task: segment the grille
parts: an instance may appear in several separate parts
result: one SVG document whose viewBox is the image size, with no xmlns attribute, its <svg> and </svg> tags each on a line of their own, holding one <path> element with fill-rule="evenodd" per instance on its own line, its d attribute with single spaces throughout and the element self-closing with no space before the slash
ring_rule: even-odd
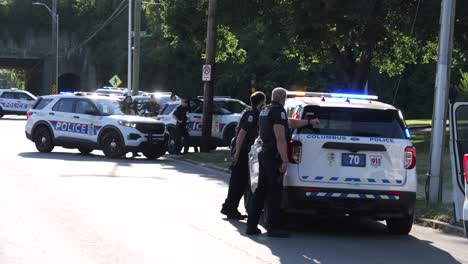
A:
<svg viewBox="0 0 468 264">
<path fill-rule="evenodd" d="M 136 125 L 136 129 L 142 133 L 147 134 L 163 134 L 165 130 L 165 126 L 164 124 L 160 124 L 142 123 L 137 123 Z"/>
</svg>

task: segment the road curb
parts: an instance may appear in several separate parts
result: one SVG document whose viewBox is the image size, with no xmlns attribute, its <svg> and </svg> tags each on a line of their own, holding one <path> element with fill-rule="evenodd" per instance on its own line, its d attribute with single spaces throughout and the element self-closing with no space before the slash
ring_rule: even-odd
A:
<svg viewBox="0 0 468 264">
<path fill-rule="evenodd" d="M 436 220 L 423 218 L 416 218 L 415 221 L 416 224 L 426 227 L 428 227 L 440 230 L 445 233 L 449 233 L 450 234 L 464 237 L 465 236 L 463 228 L 447 223 Z"/>
</svg>

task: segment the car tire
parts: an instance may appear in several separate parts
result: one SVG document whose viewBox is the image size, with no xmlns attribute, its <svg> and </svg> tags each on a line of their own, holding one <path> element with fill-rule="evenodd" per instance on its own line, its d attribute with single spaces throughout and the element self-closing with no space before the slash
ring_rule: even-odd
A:
<svg viewBox="0 0 468 264">
<path fill-rule="evenodd" d="M 0 107 L 0 117 L 1 119 L 4 115 L 3 109 Z"/>
<path fill-rule="evenodd" d="M 410 216 L 404 218 L 396 219 L 388 219 L 386 220 L 388 232 L 391 234 L 396 235 L 408 235 L 411 231 L 414 220 L 414 215 L 410 215 Z"/>
<path fill-rule="evenodd" d="M 78 148 L 79 152 L 84 155 L 89 155 L 93 150 L 94 149 L 87 148 L 81 147 L 83 148 Z"/>
<path fill-rule="evenodd" d="M 169 132 L 169 138 L 167 144 L 167 151 L 171 154 L 178 154 L 182 150 L 182 146 L 176 146 L 175 141 L 176 143 L 176 138 L 175 131 L 174 129 L 170 129 Z"/>
<path fill-rule="evenodd" d="M 116 131 L 108 131 L 103 137 L 101 142 L 102 150 L 103 151 L 105 156 L 112 159 L 121 158 L 125 155 L 125 153 L 124 148 L 125 148 L 123 140 L 120 136 Z"/>
<path fill-rule="evenodd" d="M 34 140 L 36 148 L 39 152 L 44 153 L 50 153 L 54 148 L 53 140 L 52 135 L 47 127 L 40 127 L 35 131 L 34 136 L 35 134 Z"/>
<path fill-rule="evenodd" d="M 147 151 L 143 151 L 143 155 L 148 159 L 150 160 L 154 160 L 159 158 L 165 154 L 167 150 L 164 146 L 161 146 L 157 148 L 152 150 Z"/>
<path fill-rule="evenodd" d="M 464 225 L 465 237 L 467 237 L 468 239 L 468 221 L 464 221 Z"/>
<path fill-rule="evenodd" d="M 225 132 L 224 135 L 224 141 L 227 146 L 230 146 L 232 140 L 236 135 L 236 126 L 232 125 L 228 127 L 227 127 Z"/>
</svg>

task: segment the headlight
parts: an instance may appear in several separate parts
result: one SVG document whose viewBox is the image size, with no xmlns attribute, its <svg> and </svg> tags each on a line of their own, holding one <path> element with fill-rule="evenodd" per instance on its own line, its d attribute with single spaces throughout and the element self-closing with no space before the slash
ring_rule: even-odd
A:
<svg viewBox="0 0 468 264">
<path fill-rule="evenodd" d="M 118 123 L 123 126 L 134 128 L 136 128 L 136 123 L 125 121 L 119 121 Z"/>
</svg>

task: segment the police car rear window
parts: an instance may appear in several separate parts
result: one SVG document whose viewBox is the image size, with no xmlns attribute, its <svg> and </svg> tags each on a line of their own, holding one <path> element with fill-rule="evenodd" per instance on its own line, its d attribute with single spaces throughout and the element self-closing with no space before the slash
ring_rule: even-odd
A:
<svg viewBox="0 0 468 264">
<path fill-rule="evenodd" d="M 300 130 L 299 133 L 304 134 L 339 135 L 344 136 L 367 137 L 379 137 L 386 138 L 405 139 L 405 126 L 397 110 L 386 110 L 364 109 L 329 107 L 325 107 L 309 106 L 304 109 L 303 119 L 314 118 L 318 118 L 321 124 L 319 128 L 305 128 Z"/>
<path fill-rule="evenodd" d="M 40 98 L 36 104 L 34 105 L 33 109 L 41 110 L 45 108 L 49 103 L 53 101 L 53 99 L 48 99 Z"/>
</svg>

